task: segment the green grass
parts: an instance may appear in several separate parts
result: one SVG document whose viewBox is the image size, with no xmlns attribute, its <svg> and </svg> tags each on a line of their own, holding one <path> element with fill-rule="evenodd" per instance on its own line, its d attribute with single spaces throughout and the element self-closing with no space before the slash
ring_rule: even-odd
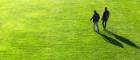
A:
<svg viewBox="0 0 140 60">
<path fill-rule="evenodd" d="M 140 1 L 138 0 L 130 0 L 132 1 L 124 0 L 72 0 L 1 0 L 0 3 L 0 60 L 140 60 L 140 49 L 138 49 L 134 47 L 129 44 L 120 41 L 113 36 L 108 34 L 104 32 L 101 24 L 101 19 L 99 24 L 100 32 L 105 35 L 114 39 L 124 46 L 124 48 L 122 48 L 109 42 L 101 35 L 94 32 L 93 31 L 92 24 L 89 20 L 93 14 L 93 10 L 97 10 L 101 17 L 104 10 L 105 9 L 103 8 L 107 6 L 111 13 L 111 15 L 109 19 L 107 29 L 116 34 L 123 37 L 128 39 L 134 43 L 138 46 L 140 46 L 140 42 L 139 38 L 140 34 L 140 22 L 139 18 L 140 14 L 140 6 L 139 8 Z"/>
</svg>

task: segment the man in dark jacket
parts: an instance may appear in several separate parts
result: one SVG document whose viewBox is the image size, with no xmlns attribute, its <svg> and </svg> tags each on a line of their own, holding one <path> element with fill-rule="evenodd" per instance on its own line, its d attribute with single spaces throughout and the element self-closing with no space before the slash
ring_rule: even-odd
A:
<svg viewBox="0 0 140 60">
<path fill-rule="evenodd" d="M 99 14 L 96 12 L 96 11 L 95 9 L 94 14 L 90 20 L 90 21 L 93 20 L 94 26 L 94 31 L 95 31 L 99 32 L 98 23 L 98 22 L 100 18 Z"/>
<path fill-rule="evenodd" d="M 106 26 L 110 13 L 107 9 L 107 7 L 105 7 L 105 10 L 102 17 L 102 23 L 104 30 L 106 30 Z"/>
</svg>

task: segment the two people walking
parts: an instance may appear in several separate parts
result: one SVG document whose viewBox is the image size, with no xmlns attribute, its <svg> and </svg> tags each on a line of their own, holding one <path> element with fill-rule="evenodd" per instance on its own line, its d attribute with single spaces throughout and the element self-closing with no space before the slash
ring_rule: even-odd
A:
<svg viewBox="0 0 140 60">
<path fill-rule="evenodd" d="M 99 32 L 98 21 L 99 23 L 100 16 L 96 11 L 95 9 L 94 14 L 90 20 L 91 21 L 93 21 L 94 27 L 94 31 L 95 31 Z M 106 29 L 107 23 L 110 13 L 107 8 L 106 6 L 105 9 L 105 10 L 102 17 L 102 24 L 105 31 Z"/>
</svg>

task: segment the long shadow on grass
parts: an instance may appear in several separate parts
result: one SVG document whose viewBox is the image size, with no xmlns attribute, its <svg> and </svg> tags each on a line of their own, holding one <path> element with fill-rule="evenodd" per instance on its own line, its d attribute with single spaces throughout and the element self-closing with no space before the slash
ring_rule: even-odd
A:
<svg viewBox="0 0 140 60">
<path fill-rule="evenodd" d="M 106 30 L 107 33 L 113 36 L 120 41 L 130 46 L 140 49 L 137 45 L 128 39 L 124 37 L 118 35 L 110 31 Z"/>
<path fill-rule="evenodd" d="M 119 42 L 112 38 L 106 35 L 99 33 L 98 34 L 103 37 L 104 40 L 110 43 L 119 47 L 123 48 L 123 45 Z"/>
</svg>

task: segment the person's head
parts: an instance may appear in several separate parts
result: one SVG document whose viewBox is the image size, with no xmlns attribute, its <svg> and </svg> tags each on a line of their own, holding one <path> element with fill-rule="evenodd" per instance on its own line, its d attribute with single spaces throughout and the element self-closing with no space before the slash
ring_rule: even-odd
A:
<svg viewBox="0 0 140 60">
<path fill-rule="evenodd" d="M 107 10 L 107 7 L 105 7 L 105 10 Z"/>
<path fill-rule="evenodd" d="M 97 13 L 95 9 L 94 12 L 95 13 Z"/>
</svg>

